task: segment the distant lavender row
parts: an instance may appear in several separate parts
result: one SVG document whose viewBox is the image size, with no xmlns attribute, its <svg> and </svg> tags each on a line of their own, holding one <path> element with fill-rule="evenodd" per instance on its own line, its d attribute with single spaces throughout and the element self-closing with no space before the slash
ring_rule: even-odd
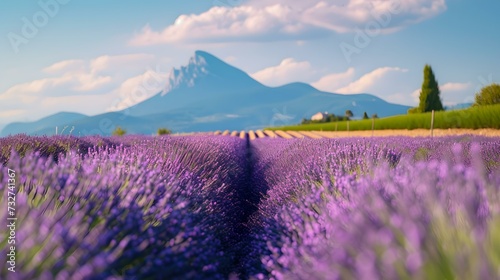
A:
<svg viewBox="0 0 500 280">
<path fill-rule="evenodd" d="M 57 165 L 51 157 L 43 157 L 38 153 L 27 152 L 23 157 L 13 154 L 6 166 L 0 166 L 0 188 L 3 194 L 7 183 L 7 168 L 16 169 L 19 192 L 17 196 L 18 239 L 16 275 L 2 269 L 0 279 L 72 279 L 132 277 L 136 279 L 152 278 L 173 279 L 200 278 L 225 279 L 234 265 L 234 241 L 239 233 L 234 226 L 242 213 L 238 191 L 235 187 L 244 176 L 245 142 L 240 139 L 204 137 L 163 138 L 123 137 L 121 146 L 91 149 L 83 156 L 70 148 L 65 155 L 59 154 Z M 0 207 L 0 218 L 6 221 L 8 207 Z M 6 264 L 6 251 L 2 247 L 0 262 Z M 51 138 L 45 144 L 61 143 L 61 139 Z M 1 205 L 5 205 L 5 197 L 0 198 Z M 5 242 L 7 237 L 2 234 L 1 242 Z"/>
<path fill-rule="evenodd" d="M 434 139 L 397 137 L 372 139 L 300 140 L 260 139 L 253 142 L 256 161 L 255 176 L 261 177 L 261 184 L 257 187 L 267 189 L 267 194 L 260 203 L 258 210 L 252 217 L 252 239 L 247 247 L 246 274 L 261 279 L 500 279 L 500 139 L 467 136 Z"/>
<path fill-rule="evenodd" d="M 65 154 L 71 150 L 81 154 L 86 154 L 90 148 L 97 147 L 113 147 L 122 144 L 122 139 L 115 137 L 107 138 L 99 136 L 76 137 L 72 136 L 50 136 L 52 137 L 42 136 L 37 137 L 20 134 L 18 135 L 0 138 L 0 164 L 5 164 L 11 155 L 12 151 L 22 156 L 32 151 L 37 152 L 43 157 L 50 157 L 57 162 L 58 157 L 61 153 Z"/>
</svg>

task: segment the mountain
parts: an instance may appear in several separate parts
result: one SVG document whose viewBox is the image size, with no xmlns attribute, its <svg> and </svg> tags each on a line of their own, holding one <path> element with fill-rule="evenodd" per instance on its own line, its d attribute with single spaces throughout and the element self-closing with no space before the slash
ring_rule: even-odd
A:
<svg viewBox="0 0 500 280">
<path fill-rule="evenodd" d="M 47 134 L 55 133 L 56 127 L 58 127 L 59 133 L 63 131 L 65 126 L 67 126 L 70 128 L 65 128 L 69 131 L 75 122 L 88 117 L 82 114 L 77 113 L 65 112 L 61 112 L 41 119 L 37 121 L 33 122 L 16 122 L 9 124 L 2 129 L 1 136 L 12 135 L 22 133 L 30 133 L 44 129 L 49 129 L 53 131 Z"/>
<path fill-rule="evenodd" d="M 466 109 L 472 106 L 474 104 L 472 103 L 458 103 L 458 104 L 447 106 L 445 106 L 445 110 L 459 110 Z"/>
<path fill-rule="evenodd" d="M 134 116 L 141 116 L 166 112 L 171 110 L 191 108 L 194 102 L 202 105 L 200 107 L 210 107 L 205 103 L 212 104 L 219 104 L 226 107 L 226 100 L 230 99 L 234 99 L 246 94 L 258 93 L 264 91 L 266 87 L 253 79 L 246 73 L 239 69 L 229 65 L 210 54 L 202 51 L 196 51 L 194 56 L 190 59 L 188 65 L 180 68 L 171 70 L 165 89 L 161 92 L 149 99 L 143 102 L 124 110 Z M 211 110 L 212 114 L 216 111 Z"/>
<path fill-rule="evenodd" d="M 365 111 L 370 115 L 375 113 L 382 117 L 406 113 L 410 107 L 389 103 L 375 96 L 365 93 L 348 95 L 324 92 L 304 83 L 292 83 L 277 87 L 268 87 L 255 80 L 243 71 L 228 64 L 207 52 L 197 50 L 186 66 L 172 69 L 167 80 L 164 90 L 144 101 L 121 111 L 65 121 L 57 118 L 50 122 L 45 122 L 56 115 L 43 119 L 43 125 L 21 127 L 19 124 L 11 124 L 0 134 L 5 135 L 20 131 L 35 134 L 53 134 L 55 126 L 62 127 L 68 125 L 76 127 L 72 135 L 83 135 L 94 134 L 109 135 L 116 126 L 122 126 L 128 133 L 151 134 L 161 127 L 165 127 L 177 132 L 257 129 L 270 126 L 276 126 L 299 123 L 302 118 L 308 118 L 320 111 L 343 115 L 346 110 L 352 110 L 355 116 L 361 116 Z"/>
</svg>

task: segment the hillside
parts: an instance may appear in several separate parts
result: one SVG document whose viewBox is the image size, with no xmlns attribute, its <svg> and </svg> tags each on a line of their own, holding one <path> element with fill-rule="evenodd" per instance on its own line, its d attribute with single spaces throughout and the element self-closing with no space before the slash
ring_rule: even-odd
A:
<svg viewBox="0 0 500 280">
<path fill-rule="evenodd" d="M 435 112 L 434 128 L 439 129 L 449 129 L 453 128 L 472 129 L 478 129 L 487 128 L 500 129 L 500 105 L 493 105 L 477 107 L 472 107 L 467 109 Z M 374 130 L 380 130 L 411 129 L 430 129 L 431 123 L 431 113 L 418 114 L 400 115 L 377 119 L 374 120 Z M 349 121 L 349 129 L 346 121 L 287 126 L 268 128 L 272 130 L 312 131 L 359 131 L 372 129 L 372 118 L 365 120 L 359 120 Z"/>
</svg>

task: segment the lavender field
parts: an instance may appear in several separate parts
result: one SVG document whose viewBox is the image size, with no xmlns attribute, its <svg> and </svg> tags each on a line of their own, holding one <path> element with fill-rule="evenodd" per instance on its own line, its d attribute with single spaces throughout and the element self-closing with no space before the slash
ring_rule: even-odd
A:
<svg viewBox="0 0 500 280">
<path fill-rule="evenodd" d="M 380 138 L 304 139 L 277 139 L 267 138 L 252 140 L 221 136 L 148 137 L 144 136 L 103 137 L 32 137 L 18 135 L 0 139 L 0 217 L 5 224 L 11 215 L 8 209 L 7 192 L 15 190 L 15 272 L 8 271 L 11 247 L 9 232 L 1 230 L 0 279 L 500 279 L 500 138 L 465 136 L 433 138 L 384 137 Z"/>
</svg>

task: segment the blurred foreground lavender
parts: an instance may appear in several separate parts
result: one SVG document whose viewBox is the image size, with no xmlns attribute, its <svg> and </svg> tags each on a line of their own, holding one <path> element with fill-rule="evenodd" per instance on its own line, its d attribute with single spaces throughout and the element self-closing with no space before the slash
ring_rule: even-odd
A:
<svg viewBox="0 0 500 280">
<path fill-rule="evenodd" d="M 262 177 L 262 187 L 269 187 L 267 195 L 252 218 L 253 239 L 248 247 L 249 256 L 246 260 L 248 274 L 261 279 L 500 279 L 500 139 L 460 137 L 443 138 L 438 140 L 398 138 L 373 139 L 351 139 L 316 141 L 286 141 L 269 139 L 255 141 L 256 156 L 259 160 L 258 169 Z"/>
<path fill-rule="evenodd" d="M 500 139 L 468 136 L 432 139 L 395 137 L 389 138 L 323 140 L 301 139 L 260 139 L 250 142 L 234 137 L 151 137 L 131 136 L 115 138 L 85 137 L 28 137 L 22 135 L 0 139 L 0 183 L 1 195 L 0 219 L 7 220 L 6 198 L 7 168 L 15 169 L 17 174 L 17 273 L 11 273 L 2 266 L 0 279 L 225 279 L 236 274 L 239 278 L 276 279 L 500 279 Z M 2 231 L 0 263 L 6 264 L 7 237 Z"/>
<path fill-rule="evenodd" d="M 233 265 L 232 249 L 238 233 L 234 225 L 242 211 L 238 190 L 234 187 L 243 177 L 245 143 L 234 138 L 211 138 L 207 137 L 163 138 L 127 137 L 120 146 L 107 145 L 85 152 L 85 156 L 69 148 L 65 155 L 59 153 L 57 165 L 51 156 L 41 156 L 39 152 L 27 152 L 23 158 L 13 154 L 6 166 L 0 168 L 2 194 L 7 183 L 7 167 L 16 170 L 20 185 L 17 197 L 18 235 L 18 252 L 16 274 L 1 270 L 0 279 L 104 279 L 114 276 L 137 279 L 171 279 L 202 278 L 223 279 Z M 0 216 L 6 222 L 7 207 L 0 207 Z M 0 262 L 5 264 L 6 250 L 2 250 Z M 2 235 L 0 241 L 6 244 L 6 236 Z M 2 206 L 6 202 L 2 195 Z"/>
</svg>

